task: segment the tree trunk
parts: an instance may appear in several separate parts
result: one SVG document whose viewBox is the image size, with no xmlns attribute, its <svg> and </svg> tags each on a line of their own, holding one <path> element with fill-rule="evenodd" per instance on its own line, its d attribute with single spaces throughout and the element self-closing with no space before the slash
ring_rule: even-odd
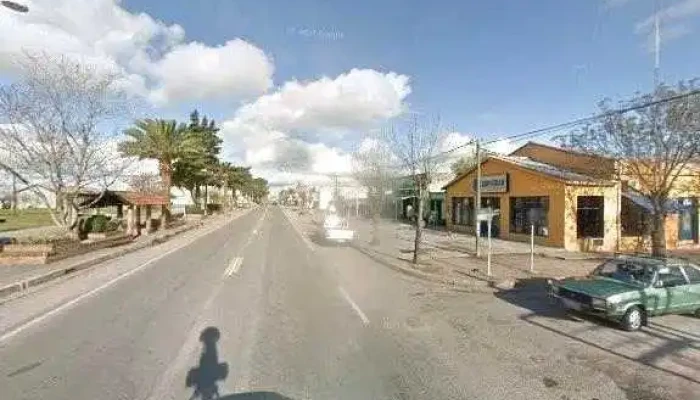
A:
<svg viewBox="0 0 700 400">
<path fill-rule="evenodd" d="M 166 198 L 167 203 L 163 206 L 162 213 L 162 217 L 161 217 L 163 221 L 162 226 L 165 227 L 170 220 L 170 195 L 172 184 L 172 166 L 170 160 L 161 161 L 159 166 L 161 179 L 163 184 L 163 194 Z"/>
<path fill-rule="evenodd" d="M 204 188 L 204 204 L 203 202 L 204 208 L 204 215 L 208 215 L 209 214 L 208 209 L 208 185 L 205 185 Z"/>
<path fill-rule="evenodd" d="M 422 220 L 424 203 L 422 186 L 421 188 L 419 184 L 418 189 L 418 208 L 416 217 L 415 234 L 414 245 L 413 264 L 418 264 L 419 258 L 420 247 L 422 238 Z"/>
<path fill-rule="evenodd" d="M 372 216 L 372 238 L 370 244 L 370 245 L 375 246 L 381 245 L 380 244 L 379 231 L 380 215 L 379 213 L 375 211 Z"/>
<path fill-rule="evenodd" d="M 666 254 L 665 220 L 665 215 L 660 212 L 655 212 L 652 216 L 653 221 L 652 224 L 652 255 L 657 256 L 665 256 Z"/>
<path fill-rule="evenodd" d="M 160 229 L 162 230 L 167 229 L 169 224 L 168 211 L 165 205 L 161 205 L 161 214 Z"/>
</svg>

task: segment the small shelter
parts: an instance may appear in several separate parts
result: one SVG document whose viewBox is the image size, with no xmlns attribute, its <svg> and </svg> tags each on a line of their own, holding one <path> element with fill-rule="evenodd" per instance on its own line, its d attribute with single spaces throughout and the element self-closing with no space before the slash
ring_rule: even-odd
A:
<svg viewBox="0 0 700 400">
<path fill-rule="evenodd" d="M 168 196 L 149 193 L 143 193 L 131 191 L 112 191 L 108 190 L 103 192 L 83 192 L 78 195 L 80 206 L 92 209 L 99 209 L 116 207 L 116 218 L 122 220 L 126 221 L 126 235 L 136 236 L 141 234 L 141 214 L 142 208 L 145 212 L 145 230 L 147 234 L 153 231 L 152 226 L 152 208 L 155 206 L 161 206 L 161 218 L 164 218 L 165 214 L 164 210 L 170 202 Z M 161 226 L 164 226 L 164 221 L 161 220 Z M 126 217 L 124 212 L 126 207 Z"/>
</svg>

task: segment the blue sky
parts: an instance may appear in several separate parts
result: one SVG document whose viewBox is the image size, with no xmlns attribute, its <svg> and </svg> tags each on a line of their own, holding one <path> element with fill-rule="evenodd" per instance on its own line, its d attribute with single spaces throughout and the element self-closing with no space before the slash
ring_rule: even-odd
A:
<svg viewBox="0 0 700 400">
<path fill-rule="evenodd" d="M 363 149 L 373 129 L 393 123 L 409 111 L 431 118 L 439 115 L 452 144 L 460 144 L 474 137 L 495 139 L 593 114 L 602 98 L 625 99 L 639 91 L 648 91 L 654 82 L 649 18 L 654 12 L 654 0 L 491 0 L 487 1 L 347 0 L 25 0 L 31 10 L 27 14 L 0 12 L 0 81 L 7 82 L 21 73 L 11 61 L 28 50 L 67 55 L 116 72 L 122 89 L 145 100 L 141 115 L 184 120 L 194 107 L 220 122 L 225 160 L 253 167 L 253 171 L 268 178 L 291 182 L 312 174 L 351 173 L 353 152 Z M 656 0 L 662 23 L 661 78 L 670 83 L 699 76 L 700 55 L 697 51 L 700 0 Z M 503 143 L 502 152 L 520 143 Z"/>
<path fill-rule="evenodd" d="M 473 1 L 440 1 L 430 2 L 409 0 L 353 1 L 336 0 L 320 1 L 236 0 L 175 1 L 129 0 L 122 4 L 133 12 L 145 12 L 166 22 L 181 24 L 190 38 L 210 44 L 219 44 L 232 37 L 242 37 L 254 43 L 273 57 L 275 66 L 274 82 L 278 85 L 292 78 L 315 79 L 321 76 L 335 76 L 352 68 L 369 68 L 406 74 L 411 78 L 412 94 L 406 99 L 413 109 L 430 114 L 436 114 L 459 131 L 484 136 L 511 134 L 589 114 L 595 110 L 595 103 L 603 97 L 623 98 L 651 86 L 653 58 L 648 49 L 646 36 L 635 32 L 635 25 L 653 12 L 652 0 L 632 0 L 615 8 L 603 1 L 572 1 L 550 0 L 527 2 L 509 0 Z M 670 81 L 697 76 L 699 53 L 688 50 L 697 47 L 697 34 L 693 32 L 664 46 L 662 50 L 662 76 Z"/>
</svg>

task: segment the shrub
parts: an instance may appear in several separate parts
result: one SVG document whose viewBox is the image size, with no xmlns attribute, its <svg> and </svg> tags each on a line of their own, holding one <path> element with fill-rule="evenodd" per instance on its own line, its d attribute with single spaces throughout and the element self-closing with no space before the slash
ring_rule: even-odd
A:
<svg viewBox="0 0 700 400">
<path fill-rule="evenodd" d="M 203 214 L 203 210 L 198 206 L 192 205 L 187 205 L 185 208 L 186 215 L 187 214 Z"/>
<path fill-rule="evenodd" d="M 106 216 L 102 215 L 93 215 L 87 218 L 85 225 L 86 232 L 91 233 L 103 233 L 107 231 L 109 220 Z"/>
<path fill-rule="evenodd" d="M 110 220 L 107 222 L 106 231 L 108 232 L 112 232 L 117 231 L 120 227 L 120 222 L 117 220 Z"/>
<path fill-rule="evenodd" d="M 222 209 L 222 205 L 220 204 L 207 204 L 207 209 L 209 214 L 213 213 L 217 213 L 221 211 Z"/>
</svg>

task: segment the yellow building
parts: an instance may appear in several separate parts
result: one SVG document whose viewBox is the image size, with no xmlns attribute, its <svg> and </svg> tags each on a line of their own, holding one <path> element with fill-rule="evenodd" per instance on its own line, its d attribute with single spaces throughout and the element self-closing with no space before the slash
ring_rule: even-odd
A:
<svg viewBox="0 0 700 400">
<path fill-rule="evenodd" d="M 491 220 L 492 235 L 503 239 L 529 241 L 533 229 L 536 243 L 574 250 L 591 251 L 647 251 L 650 245 L 650 238 L 645 227 L 649 213 L 649 202 L 635 190 L 636 183 L 626 178 L 620 163 L 613 159 L 595 156 L 530 142 L 508 156 L 491 156 L 482 161 L 482 207 L 498 210 L 498 215 Z M 699 192 L 690 185 L 684 185 L 673 193 L 677 200 L 665 223 L 667 247 L 671 249 L 697 245 L 700 227 L 698 205 Z M 446 222 L 449 229 L 475 233 L 475 205 L 476 169 L 472 169 L 454 179 L 445 186 Z M 488 224 L 484 221 L 479 223 L 479 231 L 485 236 Z"/>
</svg>

